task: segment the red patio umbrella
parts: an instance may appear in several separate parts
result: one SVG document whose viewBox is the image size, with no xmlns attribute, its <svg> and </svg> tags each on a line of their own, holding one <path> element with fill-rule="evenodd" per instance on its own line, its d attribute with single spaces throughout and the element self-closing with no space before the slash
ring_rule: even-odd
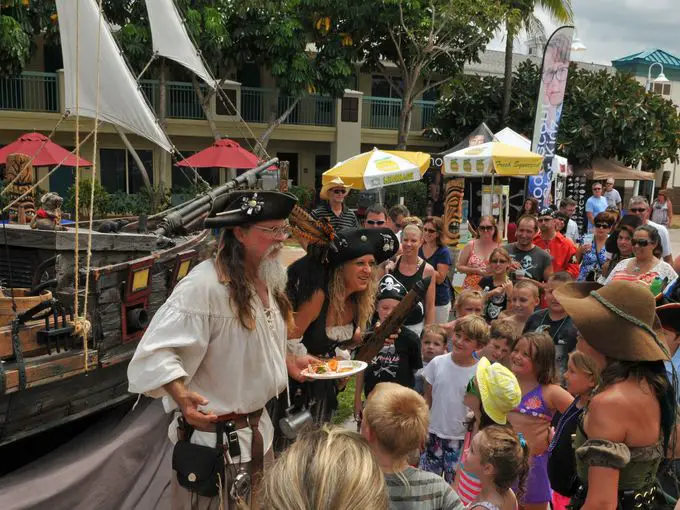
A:
<svg viewBox="0 0 680 510">
<path fill-rule="evenodd" d="M 193 155 L 178 163 L 177 166 L 199 168 L 223 168 L 246 169 L 254 168 L 260 164 L 259 158 L 254 154 L 243 148 L 235 141 L 228 139 L 221 139 L 209 147 Z"/>
<path fill-rule="evenodd" d="M 61 163 L 65 166 L 78 166 L 85 167 L 92 166 L 91 162 L 81 158 L 78 165 L 76 156 L 57 144 L 47 139 L 47 137 L 37 132 L 33 132 L 21 136 L 15 141 L 4 147 L 0 148 L 0 165 L 5 164 L 8 156 L 15 153 L 25 154 L 30 157 L 35 156 L 32 162 L 33 167 L 54 166 Z"/>
</svg>

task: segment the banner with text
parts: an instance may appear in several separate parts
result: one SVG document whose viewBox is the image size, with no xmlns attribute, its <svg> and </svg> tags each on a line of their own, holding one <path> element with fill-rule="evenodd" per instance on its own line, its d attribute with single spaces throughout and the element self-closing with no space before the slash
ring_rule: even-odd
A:
<svg viewBox="0 0 680 510">
<path fill-rule="evenodd" d="M 562 109 L 569 68 L 571 49 L 574 27 L 566 26 L 558 29 L 552 34 L 545 47 L 541 71 L 541 78 L 532 143 L 532 151 L 543 156 L 543 168 L 538 175 L 529 177 L 528 186 L 528 196 L 536 198 L 541 206 L 549 205 L 547 200 L 553 178 L 552 161 L 555 154 L 556 140 Z"/>
</svg>

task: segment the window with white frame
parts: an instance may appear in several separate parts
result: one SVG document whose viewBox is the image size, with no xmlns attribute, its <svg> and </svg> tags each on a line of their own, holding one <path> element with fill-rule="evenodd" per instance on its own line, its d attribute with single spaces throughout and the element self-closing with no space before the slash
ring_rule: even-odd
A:
<svg viewBox="0 0 680 510">
<path fill-rule="evenodd" d="M 671 94 L 671 84 L 669 83 L 654 83 L 653 86 L 653 92 L 664 96 L 670 96 Z"/>
</svg>

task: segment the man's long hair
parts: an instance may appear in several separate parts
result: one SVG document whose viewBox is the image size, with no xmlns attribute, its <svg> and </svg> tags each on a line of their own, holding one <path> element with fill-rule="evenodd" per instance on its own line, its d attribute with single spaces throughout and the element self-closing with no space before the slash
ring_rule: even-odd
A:
<svg viewBox="0 0 680 510">
<path fill-rule="evenodd" d="M 230 303 L 237 315 L 242 326 L 248 330 L 254 331 L 256 320 L 253 304 L 254 291 L 252 282 L 247 278 L 245 266 L 245 252 L 243 244 L 237 240 L 232 229 L 223 229 L 215 256 L 215 264 L 219 281 L 229 286 L 230 292 Z M 292 327 L 293 322 L 292 307 L 283 289 L 271 289 L 272 293 L 285 322 L 288 328 Z"/>
</svg>

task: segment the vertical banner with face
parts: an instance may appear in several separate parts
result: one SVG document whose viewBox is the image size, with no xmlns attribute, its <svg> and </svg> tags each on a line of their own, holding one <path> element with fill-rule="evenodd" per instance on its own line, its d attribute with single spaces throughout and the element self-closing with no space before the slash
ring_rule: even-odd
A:
<svg viewBox="0 0 680 510">
<path fill-rule="evenodd" d="M 557 135 L 562 109 L 569 68 L 571 47 L 574 29 L 566 26 L 558 29 L 552 34 L 545 47 L 541 72 L 541 80 L 532 143 L 532 151 L 544 157 L 542 170 L 538 175 L 529 177 L 528 188 L 528 196 L 536 198 L 541 206 L 548 206 L 548 196 L 553 177 L 552 162 L 555 152 Z"/>
</svg>

